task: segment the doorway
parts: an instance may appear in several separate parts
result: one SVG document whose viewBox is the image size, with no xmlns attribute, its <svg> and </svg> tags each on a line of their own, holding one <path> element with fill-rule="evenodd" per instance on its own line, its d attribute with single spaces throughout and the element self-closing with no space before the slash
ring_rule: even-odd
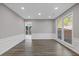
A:
<svg viewBox="0 0 79 59">
<path fill-rule="evenodd" d="M 25 22 L 25 33 L 26 31 L 25 35 L 26 39 L 31 39 L 32 33 L 32 22 Z"/>
<path fill-rule="evenodd" d="M 26 27 L 26 35 L 31 35 L 32 34 L 31 29 L 32 29 L 32 25 L 30 24 L 28 24 L 24 27 Z"/>
</svg>

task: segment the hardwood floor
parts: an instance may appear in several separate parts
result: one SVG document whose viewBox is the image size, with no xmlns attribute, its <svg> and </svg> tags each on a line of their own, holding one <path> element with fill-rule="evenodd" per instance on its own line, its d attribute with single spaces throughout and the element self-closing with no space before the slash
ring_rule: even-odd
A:
<svg viewBox="0 0 79 59">
<path fill-rule="evenodd" d="M 13 48 L 8 51 L 1 56 L 79 56 L 77 54 L 71 51 L 65 47 L 54 40 L 33 40 L 32 43 L 32 47 L 28 47 L 25 43 L 25 41 L 22 42 Z"/>
</svg>

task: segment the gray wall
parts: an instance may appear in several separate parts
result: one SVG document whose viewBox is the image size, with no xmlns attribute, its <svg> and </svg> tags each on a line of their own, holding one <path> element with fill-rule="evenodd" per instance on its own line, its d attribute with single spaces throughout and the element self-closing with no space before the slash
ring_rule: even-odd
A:
<svg viewBox="0 0 79 59">
<path fill-rule="evenodd" d="M 53 23 L 53 33 L 56 33 L 56 20 L 54 18 Z"/>
<path fill-rule="evenodd" d="M 74 30 L 73 28 L 74 32 L 74 37 L 75 37 L 79 38 L 79 4 L 75 6 L 73 10 L 73 17 L 74 15 L 73 20 L 74 18 L 73 22 L 74 24 L 73 26 Z"/>
<path fill-rule="evenodd" d="M 0 4 L 0 38 L 4 38 L 10 36 L 18 35 L 19 34 L 23 34 L 24 32 L 24 20 L 17 15 L 12 11 L 2 4 Z"/>
<path fill-rule="evenodd" d="M 55 29 L 54 30 L 55 25 L 54 24 L 54 20 L 52 19 L 33 19 L 29 20 L 25 20 L 27 21 L 25 22 L 30 21 L 32 22 L 32 33 L 54 33 Z"/>
</svg>

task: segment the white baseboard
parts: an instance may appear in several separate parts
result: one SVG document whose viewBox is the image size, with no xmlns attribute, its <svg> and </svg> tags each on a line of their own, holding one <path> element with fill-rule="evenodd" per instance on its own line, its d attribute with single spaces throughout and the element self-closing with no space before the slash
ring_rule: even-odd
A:
<svg viewBox="0 0 79 59">
<path fill-rule="evenodd" d="M 33 33 L 32 35 L 32 39 L 56 39 L 56 34 L 54 33 Z"/>
<path fill-rule="evenodd" d="M 20 35 L 11 36 L 6 38 L 0 39 L 0 55 L 1 55 L 10 49 L 18 44 L 24 40 L 24 34 L 18 34 Z"/>
<path fill-rule="evenodd" d="M 79 49 L 77 49 L 72 45 L 61 40 L 57 39 L 55 40 L 60 43 L 71 50 L 79 55 Z"/>
</svg>

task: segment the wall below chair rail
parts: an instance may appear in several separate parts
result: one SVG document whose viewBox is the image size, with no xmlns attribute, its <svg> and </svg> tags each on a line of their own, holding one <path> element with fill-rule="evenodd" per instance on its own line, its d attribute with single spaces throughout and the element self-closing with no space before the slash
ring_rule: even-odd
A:
<svg viewBox="0 0 79 59">
<path fill-rule="evenodd" d="M 11 36 L 6 38 L 0 39 L 0 55 L 4 53 L 18 44 L 24 40 L 24 34 L 18 34 L 20 35 Z"/>
</svg>

